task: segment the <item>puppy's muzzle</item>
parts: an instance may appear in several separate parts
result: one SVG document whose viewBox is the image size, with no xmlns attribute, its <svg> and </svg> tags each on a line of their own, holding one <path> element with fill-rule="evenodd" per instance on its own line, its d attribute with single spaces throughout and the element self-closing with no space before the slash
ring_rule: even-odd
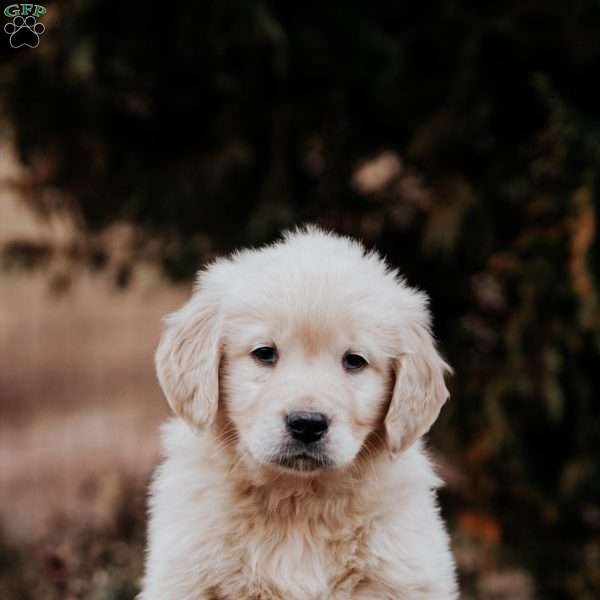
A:
<svg viewBox="0 0 600 600">
<path fill-rule="evenodd" d="M 327 431 L 329 426 L 329 420 L 324 413 L 308 411 L 293 411 L 286 416 L 286 427 L 293 439 L 304 444 L 310 444 L 319 441 Z"/>
</svg>

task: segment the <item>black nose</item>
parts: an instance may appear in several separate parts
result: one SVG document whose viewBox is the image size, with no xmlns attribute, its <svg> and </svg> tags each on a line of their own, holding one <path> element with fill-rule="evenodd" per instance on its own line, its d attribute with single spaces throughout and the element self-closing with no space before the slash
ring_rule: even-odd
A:
<svg viewBox="0 0 600 600">
<path fill-rule="evenodd" d="M 328 428 L 328 418 L 323 414 L 318 412 L 304 411 L 295 411 L 288 414 L 286 421 L 287 427 L 293 438 L 304 443 L 309 443 L 317 441 L 324 435 Z"/>
</svg>

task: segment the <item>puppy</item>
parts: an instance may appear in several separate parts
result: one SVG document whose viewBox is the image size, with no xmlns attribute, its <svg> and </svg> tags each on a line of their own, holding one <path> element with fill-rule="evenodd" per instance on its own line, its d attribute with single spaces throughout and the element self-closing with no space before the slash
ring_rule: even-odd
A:
<svg viewBox="0 0 600 600">
<path fill-rule="evenodd" d="M 440 485 L 419 439 L 431 426 L 448 396 L 443 374 L 450 369 L 435 349 L 425 294 L 412 289 L 376 254 L 349 239 L 310 227 L 286 234 L 282 241 L 258 250 L 246 250 L 215 262 L 200 272 L 192 298 L 168 319 L 155 359 L 159 381 L 176 417 L 163 428 L 164 459 L 151 486 L 148 553 L 141 600 L 445 600 L 457 597 L 454 566 L 446 532 L 437 508 L 435 490 Z"/>
</svg>

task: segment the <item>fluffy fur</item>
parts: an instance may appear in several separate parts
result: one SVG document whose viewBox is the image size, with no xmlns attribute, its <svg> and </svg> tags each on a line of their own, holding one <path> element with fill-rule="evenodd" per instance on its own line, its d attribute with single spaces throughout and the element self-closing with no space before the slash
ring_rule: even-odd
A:
<svg viewBox="0 0 600 600">
<path fill-rule="evenodd" d="M 434 348 L 425 294 L 411 289 L 376 253 L 369 253 L 357 242 L 310 227 L 287 234 L 282 241 L 261 249 L 243 251 L 215 262 L 200 273 L 191 300 L 168 318 L 156 357 L 159 381 L 177 417 L 163 428 L 164 461 L 158 469 L 151 490 L 148 553 L 141 600 L 447 600 L 457 597 L 454 566 L 446 533 L 436 505 L 435 489 L 440 485 L 419 439 L 431 427 L 448 395 L 443 377 L 449 368 Z M 304 453 L 290 436 L 285 417 L 296 410 L 316 411 L 327 416 L 329 428 L 321 440 Z M 352 370 L 343 359 L 349 351 L 365 358 L 366 365 Z M 257 360 L 256 348 L 275 348 L 276 361 Z"/>
</svg>

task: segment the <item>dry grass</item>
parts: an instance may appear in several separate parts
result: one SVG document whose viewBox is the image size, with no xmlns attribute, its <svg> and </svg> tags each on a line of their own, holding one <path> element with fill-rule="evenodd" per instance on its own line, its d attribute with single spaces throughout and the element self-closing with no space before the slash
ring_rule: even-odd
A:
<svg viewBox="0 0 600 600">
<path fill-rule="evenodd" d="M 169 288 L 149 273 L 125 293 L 116 292 L 105 279 L 84 277 L 65 295 L 57 297 L 49 291 L 47 275 L 3 275 L 0 284 L 0 594 L 2 600 L 84 598 L 103 600 L 133 598 L 140 573 L 143 553 L 145 487 L 150 470 L 157 459 L 157 426 L 168 412 L 154 376 L 153 353 L 159 333 L 160 317 L 180 304 L 188 290 Z"/>
<path fill-rule="evenodd" d="M 132 289 L 126 293 L 115 293 L 106 282 L 98 279 L 81 280 L 67 296 L 55 298 L 48 292 L 46 280 L 42 276 L 33 278 L 4 278 L 1 285 L 0 346 L 3 367 L 0 371 L 0 488 L 2 492 L 0 519 L 10 536 L 27 539 L 46 534 L 49 522 L 57 517 L 82 520 L 99 526 L 112 511 L 111 504 L 118 493 L 118 479 L 144 478 L 156 458 L 156 426 L 167 412 L 154 376 L 152 355 L 159 332 L 160 317 L 181 302 L 186 291 L 170 289 L 157 283 Z"/>
<path fill-rule="evenodd" d="M 0 599 L 5 600 L 45 600 L 85 598 L 101 600 L 133 598 L 140 573 L 143 554 L 145 488 L 150 470 L 157 459 L 157 426 L 168 413 L 154 376 L 153 353 L 159 333 L 161 317 L 181 303 L 189 290 L 169 287 L 151 271 L 141 269 L 131 289 L 118 293 L 105 277 L 80 276 L 70 291 L 58 297 L 50 291 L 48 274 L 0 273 Z M 0 192 L 0 240 L 30 238 L 43 234 L 65 235 L 65 226 L 46 229 L 10 198 Z"/>
</svg>

